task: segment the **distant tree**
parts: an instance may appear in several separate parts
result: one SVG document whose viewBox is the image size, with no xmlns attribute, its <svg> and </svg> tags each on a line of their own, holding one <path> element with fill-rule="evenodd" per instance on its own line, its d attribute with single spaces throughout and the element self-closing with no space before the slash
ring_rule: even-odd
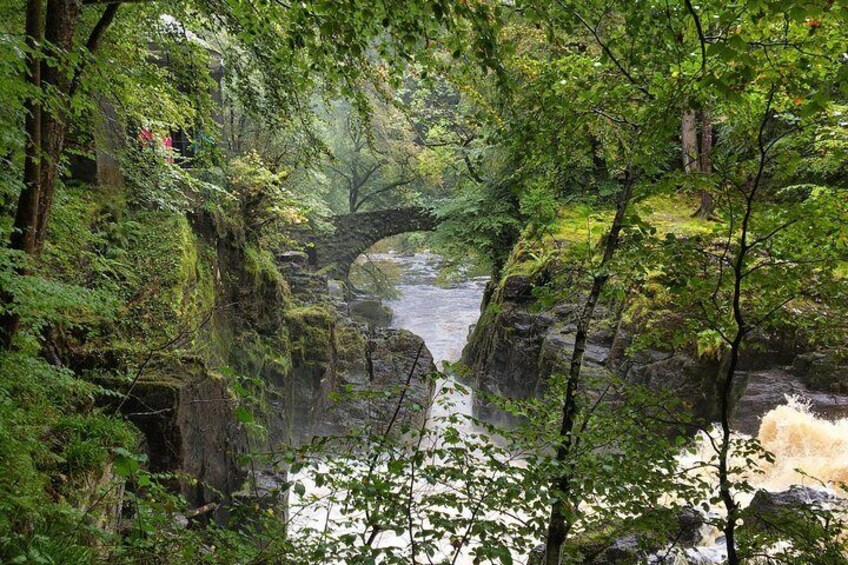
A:
<svg viewBox="0 0 848 565">
<path fill-rule="evenodd" d="M 328 116 L 325 137 L 330 156 L 323 168 L 330 184 L 329 198 L 340 197 L 345 201 L 346 211 L 352 213 L 368 208 L 375 209 L 383 207 L 413 203 L 427 186 L 427 178 L 422 153 L 427 150 L 417 141 L 415 132 L 404 114 L 389 103 L 373 100 L 371 115 L 366 117 L 360 115 L 347 103 L 337 103 L 331 108 Z"/>
</svg>

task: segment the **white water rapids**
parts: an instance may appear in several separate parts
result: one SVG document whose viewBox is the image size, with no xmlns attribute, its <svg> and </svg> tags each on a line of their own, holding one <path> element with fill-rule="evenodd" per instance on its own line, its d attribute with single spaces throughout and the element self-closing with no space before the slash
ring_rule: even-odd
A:
<svg viewBox="0 0 848 565">
<path fill-rule="evenodd" d="M 408 330 L 423 338 L 439 368 L 443 368 L 443 362 L 454 362 L 459 360 L 470 326 L 476 323 L 486 279 L 467 280 L 444 286 L 436 284 L 440 257 L 420 252 L 414 255 L 384 254 L 372 255 L 372 259 L 394 262 L 404 270 L 396 298 L 386 303 L 395 312 L 391 326 Z M 759 432 L 759 440 L 778 459 L 774 465 L 765 465 L 763 474 L 749 477 L 755 487 L 775 491 L 785 490 L 792 484 L 816 485 L 805 473 L 832 485 L 848 479 L 848 419 L 845 411 L 831 412 L 826 420 L 802 402 L 790 402 L 772 410 L 763 417 Z M 441 418 L 451 413 L 471 416 L 474 392 L 462 393 L 455 391 L 453 376 L 446 374 L 443 381 L 437 384 L 436 397 L 448 395 L 449 404 L 434 401 L 429 420 L 431 427 L 437 427 Z M 701 565 L 721 563 L 725 558 L 718 532 L 704 529 L 703 546 L 689 550 L 677 560 L 678 564 Z M 301 511 L 298 519 L 291 522 L 294 529 L 306 526 L 318 529 L 333 522 L 336 510 L 324 508 L 312 511 Z M 710 460 L 712 448 L 705 439 L 700 442 L 697 453 L 680 457 L 682 465 Z M 408 542 L 401 536 L 382 532 L 374 541 L 380 547 L 404 547 Z M 322 492 L 304 474 L 294 478 L 304 483 L 307 493 L 320 496 Z M 472 559 L 463 555 L 455 563 L 471 565 Z M 514 556 L 516 563 L 524 563 L 527 557 L 526 553 Z M 303 499 L 292 494 L 292 506 L 296 508 Z M 447 546 L 443 554 L 432 561 L 437 562 L 451 553 Z M 743 505 L 751 501 L 749 496 L 738 496 Z M 848 408 L 848 398 L 836 398 L 835 402 L 843 402 Z"/>
</svg>

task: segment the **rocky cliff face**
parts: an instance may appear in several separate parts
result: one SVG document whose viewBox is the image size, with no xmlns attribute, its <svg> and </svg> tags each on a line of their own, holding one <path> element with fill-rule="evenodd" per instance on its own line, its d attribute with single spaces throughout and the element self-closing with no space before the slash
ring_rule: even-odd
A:
<svg viewBox="0 0 848 565">
<path fill-rule="evenodd" d="M 483 392 L 516 399 L 529 398 L 544 392 L 551 374 L 567 372 L 574 343 L 575 309 L 574 304 L 559 304 L 542 310 L 534 298 L 534 281 L 522 275 L 511 275 L 492 287 L 485 300 L 480 320 L 473 330 L 463 354 L 463 362 L 471 368 L 478 387 Z M 640 328 L 625 323 L 611 311 L 599 305 L 584 359 L 583 371 L 588 380 L 606 374 L 614 374 L 630 382 L 672 395 L 688 409 L 695 425 L 703 426 L 716 420 L 719 414 L 718 384 L 722 370 L 722 360 L 698 355 L 691 346 L 672 350 L 644 349 L 632 354 L 629 349 Z M 825 382 L 829 391 L 838 390 L 839 359 L 835 355 L 807 354 L 795 350 L 792 343 L 784 347 L 763 340 L 759 349 L 743 352 L 742 369 L 734 397 L 738 430 L 756 434 L 762 414 L 785 402 L 785 393 L 804 393 L 829 413 L 841 410 L 844 403 L 824 400 L 804 385 Z M 480 394 L 474 398 L 476 416 L 492 421 L 506 417 Z M 794 358 L 797 378 L 788 367 Z"/>
<path fill-rule="evenodd" d="M 333 301 L 324 276 L 310 273 L 300 258 L 289 255 L 280 260 L 281 269 L 291 284 L 294 305 L 285 313 L 292 344 L 292 438 L 295 443 L 304 443 L 314 436 L 342 435 L 361 430 L 380 434 L 392 427 L 393 431 L 422 422 L 434 390 L 436 369 L 432 356 L 421 339 L 408 331 L 384 328 L 370 329 L 367 323 L 346 315 L 347 305 Z"/>
<path fill-rule="evenodd" d="M 318 435 L 341 434 L 370 426 L 376 431 L 386 430 L 397 408 L 396 427 L 420 423 L 432 394 L 434 363 L 422 340 L 406 332 L 385 329 L 372 331 L 347 316 L 347 306 L 333 301 L 324 277 L 310 273 L 305 264 L 305 254 L 289 252 L 276 258 L 245 240 L 244 234 L 207 212 L 185 216 L 171 212 L 126 210 L 127 218 L 109 229 L 128 232 L 110 243 L 121 256 L 126 271 L 118 289 L 125 302 L 118 317 L 85 334 L 57 330 L 48 342 L 50 357 L 118 393 L 100 400 L 105 410 L 123 413 L 139 430 L 149 469 L 155 472 L 183 473 L 195 480 L 175 484 L 194 507 L 226 501 L 243 489 L 247 476 L 242 456 L 253 449 L 277 449 Z M 80 251 L 68 247 L 55 250 L 56 258 L 74 261 Z M 248 429 L 254 421 L 267 429 L 259 446 Z"/>
</svg>

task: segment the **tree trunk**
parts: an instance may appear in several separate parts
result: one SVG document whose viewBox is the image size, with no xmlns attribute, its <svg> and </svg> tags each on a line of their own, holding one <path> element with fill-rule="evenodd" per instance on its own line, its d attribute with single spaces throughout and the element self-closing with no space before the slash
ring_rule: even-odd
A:
<svg viewBox="0 0 848 565">
<path fill-rule="evenodd" d="M 26 137 L 24 175 L 24 188 L 20 194 L 9 247 L 29 254 L 34 251 L 35 232 L 33 228 L 36 224 L 39 206 L 41 168 L 40 159 L 42 111 L 40 99 L 28 99 L 25 105 L 26 118 L 25 123 Z M 38 51 L 43 40 L 42 15 L 42 0 L 29 0 L 27 4 L 26 22 L 27 63 L 28 82 L 37 93 L 41 86 L 41 65 Z"/>
<path fill-rule="evenodd" d="M 42 250 L 67 129 L 73 76 L 67 56 L 73 49 L 74 34 L 78 25 L 82 5 L 81 0 L 47 0 L 47 8 L 42 19 L 42 0 L 27 0 L 26 29 L 28 47 L 28 81 L 38 96 L 27 103 L 26 133 L 28 137 L 25 152 L 24 187 L 19 198 L 9 246 L 32 257 Z M 19 316 L 6 311 L 0 318 L 0 345 L 7 349 L 11 347 L 20 322 Z M 57 99 L 54 110 L 44 111 L 40 96 L 47 94 Z M 4 292 L 0 299 L 6 310 L 11 305 L 13 298 Z M 40 63 L 43 55 L 57 62 L 52 65 Z M 34 48 L 44 49 L 44 53 L 35 53 Z"/>
<path fill-rule="evenodd" d="M 688 109 L 683 112 L 681 132 L 682 152 L 682 161 L 685 173 L 692 173 L 698 171 L 698 148 L 696 122 L 696 111 L 693 109 Z"/>
<path fill-rule="evenodd" d="M 18 200 L 17 208 L 10 239 L 10 248 L 31 255 L 35 250 L 36 233 L 41 187 L 41 161 L 40 157 L 42 110 L 40 98 L 36 97 L 26 100 L 25 107 L 25 132 L 26 136 L 24 174 L 24 186 Z M 33 88 L 33 92 L 39 92 L 41 87 L 41 59 L 39 51 L 43 41 L 42 0 L 28 0 L 26 8 L 27 81 Z M 19 324 L 19 316 L 9 311 L 4 311 L 0 317 L 0 345 L 6 349 L 10 347 Z M 0 302 L 5 310 L 11 307 L 14 298 L 4 291 L 0 297 Z"/>
<path fill-rule="evenodd" d="M 715 203 L 712 194 L 706 190 L 702 190 L 700 193 L 700 204 L 698 210 L 691 216 L 703 219 L 710 219 L 714 218 Z"/>
<path fill-rule="evenodd" d="M 52 51 L 51 55 L 59 61 L 56 66 L 45 67 L 43 79 L 45 83 L 50 84 L 59 100 L 55 112 L 44 114 L 42 121 L 42 145 L 41 196 L 38 207 L 38 220 L 36 225 L 35 252 L 40 252 L 43 246 L 65 140 L 69 116 L 72 78 L 66 55 L 72 51 L 74 35 L 78 23 L 81 10 L 81 0 L 47 0 L 47 23 L 45 31 L 45 39 Z"/>
<path fill-rule="evenodd" d="M 728 565 L 739 565 L 740 561 L 737 550 L 735 536 L 738 518 L 738 506 L 731 491 L 731 480 L 729 466 L 729 461 L 731 456 L 732 434 L 730 427 L 730 401 L 736 369 L 738 365 L 740 347 L 744 334 L 744 327 L 740 325 L 736 337 L 731 344 L 729 365 L 722 384 L 721 419 L 722 434 L 718 462 L 719 486 L 719 494 L 727 514 L 726 522 L 723 531 L 725 535 L 725 545 L 728 556 Z"/>
<path fill-rule="evenodd" d="M 592 317 L 600 295 L 609 276 L 606 272 L 607 265 L 611 261 L 618 246 L 625 216 L 631 197 L 634 180 L 628 171 L 619 199 L 615 216 L 604 246 L 604 254 L 598 269 L 601 274 L 595 276 L 588 296 L 583 306 L 578 323 L 569 371 L 566 393 L 562 408 L 562 420 L 559 436 L 560 444 L 557 449 L 556 460 L 567 465 L 567 471 L 555 480 L 551 488 L 557 499 L 552 506 L 546 542 L 545 565 L 560 565 L 562 549 L 572 524 L 568 519 L 571 503 L 571 486 L 573 466 L 568 462 L 574 442 L 573 433 L 577 415 L 577 403 L 583 359 Z"/>
<path fill-rule="evenodd" d="M 349 213 L 354 213 L 357 211 L 358 203 L 358 191 L 353 187 L 351 181 L 351 186 L 349 190 L 348 199 L 348 209 Z"/>
<path fill-rule="evenodd" d="M 713 145 L 713 126 L 709 110 L 702 110 L 701 123 L 701 135 L 699 165 L 699 169 L 701 173 L 708 174 L 712 173 L 712 168 L 711 153 Z M 711 193 L 707 190 L 702 190 L 700 194 L 701 199 L 700 206 L 693 216 L 704 219 L 710 219 L 714 217 L 715 202 Z"/>
<path fill-rule="evenodd" d="M 703 109 L 701 116 L 701 133 L 699 162 L 700 168 L 700 172 L 707 174 L 712 173 L 712 165 L 711 156 L 713 144 L 713 126 L 711 118 L 711 112 L 707 109 Z"/>
</svg>

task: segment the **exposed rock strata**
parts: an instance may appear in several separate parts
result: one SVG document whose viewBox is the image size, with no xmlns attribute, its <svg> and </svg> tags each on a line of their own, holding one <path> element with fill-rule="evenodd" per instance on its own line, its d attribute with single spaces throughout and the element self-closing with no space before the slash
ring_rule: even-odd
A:
<svg viewBox="0 0 848 565">
<path fill-rule="evenodd" d="M 307 441 L 315 435 L 345 434 L 367 426 L 383 431 L 400 403 L 394 429 L 422 423 L 433 388 L 434 363 L 421 339 L 407 332 L 387 329 L 373 331 L 350 318 L 329 292 L 327 277 L 309 272 L 304 253 L 288 252 L 274 258 L 248 245 L 243 235 L 219 224 L 210 214 L 172 220 L 181 227 L 179 233 L 157 232 L 166 250 L 176 257 L 173 273 L 150 273 L 159 294 L 147 294 L 141 320 L 126 331 L 122 326 L 107 330 L 110 341 L 87 347 L 67 342 L 58 349 L 64 363 L 81 373 L 108 368 L 110 374 L 129 374 L 126 380 L 95 374 L 95 378 L 127 397 L 106 397 L 102 402 L 107 410 L 119 410 L 141 430 L 150 471 L 184 474 L 194 480 L 173 483 L 195 508 L 223 503 L 213 517 L 227 520 L 226 504 L 250 492 L 242 455 L 253 449 L 279 449 L 288 444 Z M 234 385 L 238 382 L 262 400 L 260 404 L 248 402 L 249 418 L 262 422 L 267 432 L 260 447 L 248 434 L 244 412 L 236 413 L 244 402 Z M 130 349 L 132 343 L 145 343 L 149 350 Z"/>
</svg>

